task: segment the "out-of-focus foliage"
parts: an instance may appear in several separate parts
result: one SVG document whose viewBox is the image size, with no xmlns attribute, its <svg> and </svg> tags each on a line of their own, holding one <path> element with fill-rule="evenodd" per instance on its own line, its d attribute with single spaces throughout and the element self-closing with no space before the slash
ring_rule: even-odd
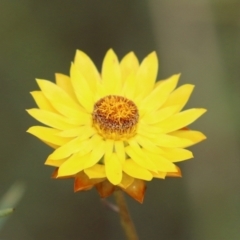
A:
<svg viewBox="0 0 240 240">
<path fill-rule="evenodd" d="M 13 208 L 8 208 L 0 210 L 0 217 L 4 217 L 7 216 L 13 212 Z"/>
</svg>

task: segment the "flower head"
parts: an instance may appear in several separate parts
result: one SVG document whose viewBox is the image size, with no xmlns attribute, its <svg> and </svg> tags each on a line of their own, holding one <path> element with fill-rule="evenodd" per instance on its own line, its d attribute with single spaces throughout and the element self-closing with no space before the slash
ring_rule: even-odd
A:
<svg viewBox="0 0 240 240">
<path fill-rule="evenodd" d="M 196 108 L 181 111 L 187 102 L 195 86 L 188 84 L 176 88 L 180 74 L 174 75 L 165 80 L 155 82 L 158 70 L 158 60 L 155 52 L 148 55 L 140 64 L 132 51 L 119 62 L 115 53 L 110 48 L 103 61 L 101 75 L 91 60 L 86 54 L 78 50 L 70 69 L 70 76 L 56 73 L 56 84 L 46 80 L 37 80 L 40 90 L 31 92 L 38 108 L 27 110 L 29 114 L 37 120 L 48 127 L 36 126 L 29 128 L 27 131 L 55 149 L 44 164 L 56 167 L 53 178 L 75 178 L 74 191 L 88 190 L 95 186 L 102 197 L 110 195 L 116 188 L 120 188 L 142 203 L 145 190 L 145 181 L 150 181 L 154 178 L 163 179 L 167 176 L 181 176 L 180 170 L 174 163 L 193 158 L 192 152 L 185 148 L 202 141 L 206 137 L 200 132 L 186 128 L 207 110 Z"/>
</svg>

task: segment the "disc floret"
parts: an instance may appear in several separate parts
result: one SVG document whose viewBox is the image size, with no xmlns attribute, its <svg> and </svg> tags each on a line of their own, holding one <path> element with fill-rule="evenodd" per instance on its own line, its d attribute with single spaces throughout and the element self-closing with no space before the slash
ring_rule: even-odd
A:
<svg viewBox="0 0 240 240">
<path fill-rule="evenodd" d="M 95 127 L 102 136 L 107 139 L 112 139 L 117 140 L 129 138 L 135 135 L 137 123 L 138 123 L 139 115 L 137 107 L 134 102 L 124 97 L 115 95 L 109 95 L 99 100 L 95 103 L 94 108 L 92 115 L 93 119 L 93 123 Z"/>
</svg>

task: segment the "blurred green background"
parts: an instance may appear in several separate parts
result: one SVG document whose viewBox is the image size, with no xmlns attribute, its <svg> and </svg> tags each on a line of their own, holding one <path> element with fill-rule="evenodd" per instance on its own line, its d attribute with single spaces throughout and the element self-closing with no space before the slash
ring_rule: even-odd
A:
<svg viewBox="0 0 240 240">
<path fill-rule="evenodd" d="M 10 197 L 0 206 L 11 207 L 16 197 L 20 199 L 14 212 L 1 227 L 0 240 L 40 240 L 47 239 L 70 240 L 88 240 L 93 239 L 120 240 L 124 239 L 118 216 L 103 204 L 95 190 L 73 194 L 73 181 L 52 180 L 50 176 L 53 168 L 42 165 L 51 149 L 32 136 L 24 132 L 36 122 L 24 110 L 35 106 L 29 92 L 38 89 L 34 78 L 54 80 L 54 73 L 59 72 L 67 74 L 76 49 L 81 49 L 91 57 L 100 69 L 103 56 L 109 48 L 113 48 L 121 59 L 128 51 L 134 51 L 140 59 L 155 49 L 160 61 L 159 79 L 163 79 L 175 73 L 182 73 L 180 84 L 191 83 L 197 85 L 188 107 L 203 107 L 208 109 L 208 113 L 191 126 L 200 130 L 208 136 L 208 140 L 192 148 L 195 159 L 179 164 L 183 172 L 183 179 L 155 180 L 149 183 L 144 202 L 142 205 L 127 197 L 130 210 L 141 240 L 236 240 L 240 239 L 240 153 L 239 149 L 240 115 L 240 0 L 177 0 L 121 0 L 72 0 L 68 1 L 0 0 L 0 107 L 1 111 L 0 126 L 1 143 L 0 148 L 1 157 L 0 174 L 0 196 L 4 196 L 14 183 L 21 188 L 24 183 L 25 192 L 20 200 L 21 191 Z"/>
</svg>

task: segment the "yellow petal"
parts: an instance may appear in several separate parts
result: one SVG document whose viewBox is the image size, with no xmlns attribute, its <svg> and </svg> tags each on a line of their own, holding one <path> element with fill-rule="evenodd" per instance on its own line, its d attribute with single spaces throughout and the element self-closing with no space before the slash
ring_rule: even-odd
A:
<svg viewBox="0 0 240 240">
<path fill-rule="evenodd" d="M 57 160 L 53 160 L 49 158 L 45 161 L 45 163 L 43 164 L 56 167 L 60 167 L 67 159 L 63 159 L 59 160 L 55 161 Z"/>
<path fill-rule="evenodd" d="M 169 135 L 163 134 L 161 135 L 160 135 L 153 140 L 155 143 L 156 144 L 163 147 L 178 148 L 183 148 L 190 145 L 188 144 L 191 144 L 191 141 L 187 139 L 184 139 L 176 137 Z"/>
<path fill-rule="evenodd" d="M 96 91 L 94 93 L 93 100 L 94 98 L 94 103 L 95 103 L 100 99 L 106 96 L 106 95 L 110 95 L 108 93 L 108 91 L 103 84 L 102 81 L 100 82 L 98 82 L 96 87 Z"/>
<path fill-rule="evenodd" d="M 42 126 L 33 126 L 28 129 L 27 132 L 30 133 L 35 136 L 44 141 L 46 141 L 55 145 L 60 146 L 64 145 L 65 144 L 72 139 L 70 138 L 63 138 L 56 135 L 60 132 L 60 131 L 56 129 L 44 127 Z"/>
<path fill-rule="evenodd" d="M 64 145 L 55 150 L 50 156 L 51 159 L 56 160 L 68 157 L 72 154 L 79 152 L 83 155 L 89 152 L 93 149 L 93 138 L 89 138 L 92 136 L 88 133 L 86 133 L 70 141 Z M 94 137 L 96 138 L 96 134 Z"/>
<path fill-rule="evenodd" d="M 134 179 L 134 178 L 123 172 L 122 177 L 122 179 L 118 186 L 119 186 L 125 189 L 131 185 L 133 183 Z"/>
<path fill-rule="evenodd" d="M 105 153 L 105 157 L 110 158 L 113 152 L 114 142 L 113 140 L 108 139 L 106 140 Z"/>
<path fill-rule="evenodd" d="M 159 87 L 159 85 L 164 83 L 166 81 L 164 80 L 158 80 L 155 82 L 154 89 Z"/>
<path fill-rule="evenodd" d="M 59 87 L 65 91 L 77 104 L 78 102 L 78 100 L 77 99 L 74 91 L 73 88 L 70 77 L 66 75 L 58 73 L 55 74 L 56 83 Z"/>
<path fill-rule="evenodd" d="M 182 177 L 181 169 L 180 168 L 176 166 L 177 170 L 177 172 L 167 172 L 167 175 L 165 176 L 170 177 Z"/>
<path fill-rule="evenodd" d="M 89 113 L 79 112 L 79 114 L 78 118 L 70 118 L 69 121 L 72 121 L 74 125 L 80 126 L 83 125 L 91 125 L 92 123 L 92 117 Z"/>
<path fill-rule="evenodd" d="M 172 132 L 176 130 L 180 129 L 187 126 L 193 122 L 206 112 L 206 109 L 202 109 L 198 108 L 200 109 L 192 109 L 186 110 L 170 117 L 164 121 L 161 122 L 155 125 L 157 126 L 164 130 L 163 132 L 166 133 Z"/>
<path fill-rule="evenodd" d="M 193 156 L 192 152 L 186 149 L 178 148 L 162 148 L 163 154 L 162 152 L 162 156 L 163 156 L 169 160 L 169 161 L 174 162 L 178 162 L 189 159 L 193 158 Z"/>
<path fill-rule="evenodd" d="M 62 131 L 57 134 L 58 136 L 70 138 L 73 137 L 77 137 L 83 134 L 90 133 L 88 134 L 92 134 L 96 133 L 95 127 L 94 129 L 92 126 L 80 126 L 82 127 L 73 128 Z"/>
<path fill-rule="evenodd" d="M 78 120 L 70 119 L 66 118 L 58 114 L 51 112 L 43 110 L 37 109 L 31 109 L 26 111 L 34 118 L 40 122 L 51 127 L 62 130 L 68 129 L 73 127 L 79 124 L 77 121 Z"/>
<path fill-rule="evenodd" d="M 142 98 L 149 94 L 152 90 L 154 86 L 154 84 L 156 80 L 158 69 L 158 61 L 157 57 L 156 52 L 153 52 L 147 56 L 142 62 L 140 66 L 136 75 L 137 82 L 136 89 L 136 97 L 140 97 L 139 96 Z"/>
<path fill-rule="evenodd" d="M 162 108 L 156 111 L 150 113 L 144 114 L 145 115 L 141 118 L 143 122 L 149 124 L 153 124 L 158 123 L 168 118 L 178 111 L 176 110 L 180 107 L 176 106 L 172 106 L 168 107 Z"/>
<path fill-rule="evenodd" d="M 124 56 L 125 57 L 121 60 L 120 65 L 121 71 L 123 82 L 124 82 L 131 73 L 136 73 L 139 67 L 139 63 L 137 58 L 133 52 L 131 52 Z"/>
<path fill-rule="evenodd" d="M 147 133 L 147 134 L 142 133 L 139 135 L 144 136 L 147 138 L 154 144 L 161 147 L 180 148 L 188 146 L 192 144 L 192 141 L 190 140 L 177 137 L 166 134 L 155 134 L 155 136 L 152 132 L 151 134 Z"/>
<path fill-rule="evenodd" d="M 151 172 L 154 178 L 156 178 L 165 179 L 165 178 L 167 174 L 166 172 L 156 172 L 158 173 Z"/>
<path fill-rule="evenodd" d="M 114 143 L 115 151 L 121 163 L 122 163 L 124 162 L 126 157 L 125 154 L 126 156 L 125 152 L 124 145 L 123 141 L 115 141 Z"/>
<path fill-rule="evenodd" d="M 164 81 L 160 84 L 152 91 L 150 95 L 149 95 L 142 101 L 140 106 L 139 107 L 140 111 L 143 112 L 151 112 L 155 111 L 161 107 L 165 102 L 169 96 L 170 94 L 175 88 L 178 82 L 180 75 L 178 74 L 179 75 L 174 75 L 168 79 Z"/>
<path fill-rule="evenodd" d="M 177 108 L 175 113 L 176 113 L 182 110 L 182 109 L 185 105 L 189 99 L 194 88 L 194 85 L 188 84 L 186 84 L 181 86 L 172 92 L 165 103 L 163 104 L 162 108 L 163 108 L 175 105 Z"/>
<path fill-rule="evenodd" d="M 122 85 L 121 76 L 121 72 L 120 67 L 117 56 L 116 55 L 112 49 L 110 49 L 106 54 L 103 61 L 102 70 L 102 83 L 105 90 L 106 88 L 106 93 L 109 94 L 118 94 L 121 90 Z"/>
<path fill-rule="evenodd" d="M 91 179 L 94 178 L 92 179 L 97 178 L 104 178 L 106 177 L 105 166 L 101 164 L 96 164 L 91 167 L 86 169 L 84 169 L 85 174 Z"/>
<path fill-rule="evenodd" d="M 179 130 L 177 131 L 176 131 L 170 134 L 172 136 L 178 137 L 180 138 L 187 139 L 191 141 L 191 144 L 187 146 L 190 146 L 198 143 L 206 139 L 206 137 L 202 132 L 190 130 Z"/>
<path fill-rule="evenodd" d="M 90 88 L 87 81 L 83 75 L 74 64 L 71 65 L 70 74 L 71 80 L 73 87 L 74 91 L 79 102 L 87 111 L 87 112 L 91 113 L 93 109 L 94 102 L 93 101 L 93 93 Z"/>
<path fill-rule="evenodd" d="M 45 80 L 41 80 L 37 79 L 37 82 L 44 95 L 55 109 L 62 114 L 67 117 L 76 118 L 78 119 L 81 118 L 81 112 L 84 110 L 63 90 L 55 84 L 49 81 Z"/>
<path fill-rule="evenodd" d="M 133 176 L 131 177 L 145 180 L 149 181 L 152 180 L 152 174 L 146 169 L 140 166 L 134 161 L 130 159 L 129 159 L 125 161 L 123 165 L 123 171 L 130 176 Z"/>
<path fill-rule="evenodd" d="M 49 111 L 57 113 L 55 112 L 57 112 L 55 108 L 53 108 L 53 107 L 43 94 L 41 91 L 32 91 L 34 92 L 30 92 L 30 93 L 34 99 L 37 105 L 40 109 Z"/>
<path fill-rule="evenodd" d="M 149 150 L 147 151 L 152 152 L 158 154 L 162 154 L 163 152 L 160 147 L 156 146 L 156 144 L 154 144 L 154 142 L 143 136 L 139 135 L 138 134 L 135 138 L 139 145 L 144 149 Z"/>
<path fill-rule="evenodd" d="M 97 82 L 101 80 L 100 75 L 91 59 L 88 56 L 88 55 L 83 52 L 77 49 L 74 61 L 74 63 L 79 70 L 83 75 L 87 81 L 91 90 L 92 90 L 93 93 L 96 89 L 96 86 Z"/>
<path fill-rule="evenodd" d="M 146 124 L 142 122 L 139 122 L 137 128 L 137 134 L 139 134 L 143 136 L 151 137 L 155 138 L 154 137 L 157 135 L 162 133 L 163 131 L 160 127 L 156 125 L 152 125 Z"/>
<path fill-rule="evenodd" d="M 42 143 L 43 142 L 47 145 L 54 149 L 56 149 L 60 146 L 47 142 L 48 141 L 43 141 L 42 139 Z"/>
<path fill-rule="evenodd" d="M 128 76 L 125 80 L 122 90 L 122 95 L 129 99 L 133 100 L 134 98 L 136 87 L 136 74 L 133 72 L 128 75 Z"/>
<path fill-rule="evenodd" d="M 148 155 L 152 162 L 155 164 L 157 171 L 154 172 L 157 172 L 159 171 L 164 172 L 177 172 L 177 169 L 175 165 L 170 161 L 162 156 L 161 155 L 152 153 L 145 150 L 145 154 Z"/>
<path fill-rule="evenodd" d="M 64 176 L 68 176 L 73 175 L 83 170 L 85 162 L 88 160 L 89 156 L 89 154 L 88 154 L 81 156 L 80 157 L 78 153 L 73 155 L 59 167 L 58 173 L 58 177 Z"/>
<path fill-rule="evenodd" d="M 137 143 L 138 142 L 133 141 L 129 141 L 129 146 L 125 148 L 125 150 L 128 156 L 139 165 L 142 167 L 152 171 L 157 171 L 157 169 L 155 165 L 148 157 L 143 151 Z"/>
<path fill-rule="evenodd" d="M 104 156 L 106 157 L 104 159 L 105 164 L 106 174 L 108 179 L 113 185 L 117 185 L 121 182 L 122 178 L 122 167 L 120 162 L 116 154 L 117 153 L 111 153 L 113 154 L 109 157 Z"/>
<path fill-rule="evenodd" d="M 96 144 L 93 148 L 89 158 L 86 162 L 84 166 L 84 168 L 88 168 L 93 166 L 94 165 L 99 162 L 105 153 L 105 150 L 106 142 L 102 140 L 97 143 L 99 144 Z"/>
</svg>

